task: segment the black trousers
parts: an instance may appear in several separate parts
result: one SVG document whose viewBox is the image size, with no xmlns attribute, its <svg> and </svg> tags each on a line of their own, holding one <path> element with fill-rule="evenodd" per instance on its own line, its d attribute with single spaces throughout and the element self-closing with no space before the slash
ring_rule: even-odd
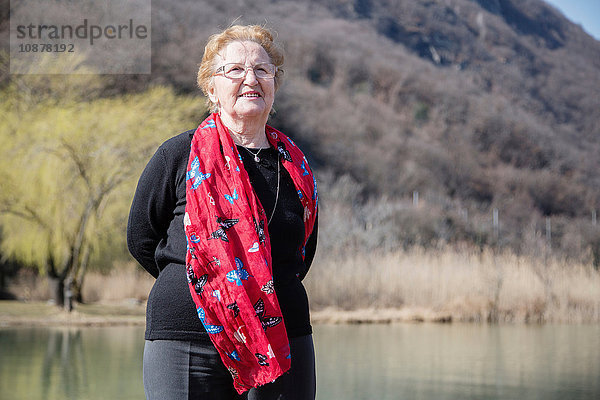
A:
<svg viewBox="0 0 600 400">
<path fill-rule="evenodd" d="M 290 339 L 291 361 L 291 369 L 272 383 L 251 390 L 239 396 L 233 387 L 231 375 L 224 366 L 215 348 L 210 342 L 198 341 L 157 340 L 145 342 L 143 365 L 144 388 L 147 400 L 314 400 L 316 391 L 315 357 L 312 335 Z"/>
</svg>

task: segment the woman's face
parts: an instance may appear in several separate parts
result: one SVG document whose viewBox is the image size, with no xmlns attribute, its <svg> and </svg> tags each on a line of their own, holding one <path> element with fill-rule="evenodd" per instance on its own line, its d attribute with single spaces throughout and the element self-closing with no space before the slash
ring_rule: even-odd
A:
<svg viewBox="0 0 600 400">
<path fill-rule="evenodd" d="M 260 44 L 250 41 L 237 41 L 229 44 L 217 55 L 216 64 L 217 68 L 230 63 L 236 63 L 244 65 L 248 68 L 244 78 L 236 79 L 230 79 L 220 74 L 214 76 L 208 92 L 210 100 L 218 105 L 222 117 L 236 120 L 246 118 L 264 118 L 265 123 L 273 104 L 275 91 L 274 78 L 258 79 L 255 75 L 252 67 L 258 64 L 271 63 L 270 57 Z"/>
</svg>

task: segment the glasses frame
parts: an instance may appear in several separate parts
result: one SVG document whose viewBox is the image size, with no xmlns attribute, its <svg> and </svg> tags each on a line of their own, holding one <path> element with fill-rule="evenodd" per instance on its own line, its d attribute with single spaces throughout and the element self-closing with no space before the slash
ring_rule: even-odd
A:
<svg viewBox="0 0 600 400">
<path fill-rule="evenodd" d="M 257 79 L 274 79 L 279 69 L 277 66 L 271 63 L 261 63 L 251 66 L 245 66 L 244 64 L 236 63 L 227 63 L 217 68 L 213 76 L 222 75 L 222 76 L 232 80 L 240 80 L 244 79 L 247 75 L 249 69 L 252 69 L 254 74 Z M 244 74 L 239 77 L 231 77 L 226 74 L 225 69 L 229 65 L 235 65 L 239 66 L 244 69 Z M 256 72 L 256 68 L 260 66 L 264 66 L 265 65 L 269 65 L 273 66 L 274 70 L 272 76 L 263 77 L 259 77 Z"/>
</svg>

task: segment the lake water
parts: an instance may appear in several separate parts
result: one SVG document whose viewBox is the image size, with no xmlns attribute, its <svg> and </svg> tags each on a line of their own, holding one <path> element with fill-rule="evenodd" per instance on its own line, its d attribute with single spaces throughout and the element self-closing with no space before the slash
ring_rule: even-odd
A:
<svg viewBox="0 0 600 400">
<path fill-rule="evenodd" d="M 457 399 L 542 399 L 547 400 L 600 399 L 600 325 L 565 326 L 550 326 L 451 324 L 400 324 L 396 325 L 316 325 L 314 335 L 317 354 L 318 400 Z M 0 399 L 13 400 L 110 400 L 143 399 L 142 373 L 143 327 L 109 327 L 99 328 L 0 328 Z"/>
</svg>

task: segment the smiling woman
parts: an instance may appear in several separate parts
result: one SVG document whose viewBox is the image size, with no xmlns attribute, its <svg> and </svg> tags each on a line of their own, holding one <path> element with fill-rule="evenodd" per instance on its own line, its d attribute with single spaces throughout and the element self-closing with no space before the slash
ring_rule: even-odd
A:
<svg viewBox="0 0 600 400">
<path fill-rule="evenodd" d="M 315 255 L 317 232 L 317 201 L 316 182 L 304 155 L 292 140 L 267 124 L 282 73 L 283 55 L 274 43 L 270 32 L 261 26 L 234 26 L 209 38 L 198 74 L 198 84 L 209 99 L 212 113 L 197 129 L 185 132 L 165 142 L 150 161 L 142 175 L 132 204 L 128 227 L 128 243 L 130 251 L 143 267 L 157 279 L 148 298 L 146 340 L 144 355 L 144 387 L 148 399 L 188 399 L 204 393 L 215 399 L 284 399 L 315 400 L 315 361 L 307 295 L 302 282 Z"/>
<path fill-rule="evenodd" d="M 284 57 L 282 52 L 275 44 L 269 31 L 259 26 L 232 26 L 220 34 L 213 35 L 209 40 L 198 73 L 198 85 L 208 98 L 211 111 L 219 113 L 225 124 L 233 133 L 234 143 L 251 148 L 261 148 L 268 147 L 264 133 L 264 127 L 271 112 L 275 94 L 282 78 Z"/>
<path fill-rule="evenodd" d="M 214 74 L 207 89 L 207 93 L 210 100 L 216 107 L 224 124 L 232 131 L 234 143 L 245 147 L 258 148 L 269 147 L 264 130 L 266 123 L 274 101 L 275 89 L 274 79 L 276 67 L 272 64 L 269 56 L 260 44 L 250 41 L 240 42 L 236 41 L 229 44 L 215 57 L 221 65 Z M 223 69 L 227 65 L 227 70 Z"/>
</svg>

